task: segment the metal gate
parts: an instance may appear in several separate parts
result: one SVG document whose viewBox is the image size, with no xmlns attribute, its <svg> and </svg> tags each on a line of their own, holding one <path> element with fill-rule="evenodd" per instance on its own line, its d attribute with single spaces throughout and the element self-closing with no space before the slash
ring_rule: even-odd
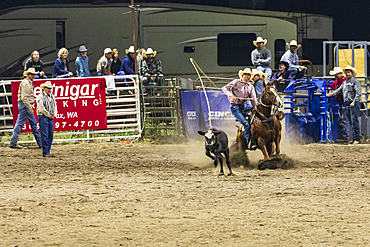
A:
<svg viewBox="0 0 370 247">
<path fill-rule="evenodd" d="M 107 124 L 107 129 L 97 130 L 88 130 L 68 132 L 54 132 L 54 142 L 66 142 L 83 141 L 103 139 L 105 140 L 124 139 L 134 140 L 141 137 L 142 132 L 140 98 L 140 92 L 139 88 L 138 77 L 134 75 L 130 75 L 126 76 L 114 76 L 116 88 L 112 89 L 106 89 Z M 0 81 L 0 143 L 5 144 L 9 144 L 10 139 L 13 129 L 13 115 L 12 106 L 11 81 Z M 29 133 L 19 135 L 19 143 L 30 143 L 34 142 L 33 135 Z M 52 81 L 57 79 L 49 79 Z"/>
<path fill-rule="evenodd" d="M 174 77 L 175 78 L 169 78 L 164 80 L 164 86 L 143 86 L 143 108 L 144 112 L 143 117 L 143 122 L 145 123 L 144 132 L 143 131 L 144 137 L 149 138 L 164 136 L 168 136 L 177 135 L 181 133 L 179 121 L 178 121 L 180 112 L 179 107 L 179 79 Z"/>
</svg>

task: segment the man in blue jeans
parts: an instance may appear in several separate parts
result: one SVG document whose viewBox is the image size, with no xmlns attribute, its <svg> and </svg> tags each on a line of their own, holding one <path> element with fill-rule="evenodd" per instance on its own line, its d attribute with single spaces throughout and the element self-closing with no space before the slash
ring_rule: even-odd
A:
<svg viewBox="0 0 370 247">
<path fill-rule="evenodd" d="M 358 121 L 360 109 L 361 91 L 361 86 L 359 81 L 355 77 L 357 73 L 356 69 L 350 66 L 346 66 L 345 71 L 346 79 L 340 87 L 328 96 L 329 97 L 335 96 L 342 92 L 343 96 L 343 105 L 344 131 L 345 133 L 343 137 L 347 139 L 348 145 L 353 144 L 355 145 L 360 143 L 360 132 L 359 121 Z M 350 125 L 353 133 L 353 142 L 350 142 L 349 139 Z"/>
<path fill-rule="evenodd" d="M 245 136 L 247 144 L 247 149 L 253 150 L 257 149 L 256 148 L 255 144 L 251 142 L 250 133 L 250 123 L 246 116 L 257 104 L 257 101 L 254 87 L 252 84 L 251 77 L 253 76 L 251 71 L 249 68 L 245 68 L 242 72 L 242 70 L 239 71 L 239 78 L 232 81 L 226 85 L 222 88 L 223 92 L 227 95 L 231 105 L 230 106 L 231 112 L 236 119 L 243 125 L 244 129 Z"/>
<path fill-rule="evenodd" d="M 35 68 L 31 67 L 23 73 L 24 78 L 21 83 L 19 87 L 18 96 L 18 107 L 19 113 L 17 119 L 10 142 L 10 148 L 14 148 L 19 149 L 23 147 L 17 144 L 19 137 L 20 132 L 24 125 L 27 119 L 29 123 L 36 141 L 39 147 L 41 147 L 41 137 L 37 127 L 37 122 L 35 117 L 33 108 L 34 100 L 34 91 L 33 80 L 35 79 L 35 75 L 39 73 L 35 71 Z"/>
<path fill-rule="evenodd" d="M 43 157 L 56 157 L 50 153 L 50 151 L 53 140 L 54 124 L 54 120 L 57 115 L 57 109 L 56 102 L 54 96 L 51 92 L 53 86 L 50 81 L 43 83 L 40 87 L 44 91 L 40 94 L 39 94 L 36 100 L 37 104 L 37 111 L 39 122 L 41 136 L 42 146 L 42 151 Z"/>
</svg>

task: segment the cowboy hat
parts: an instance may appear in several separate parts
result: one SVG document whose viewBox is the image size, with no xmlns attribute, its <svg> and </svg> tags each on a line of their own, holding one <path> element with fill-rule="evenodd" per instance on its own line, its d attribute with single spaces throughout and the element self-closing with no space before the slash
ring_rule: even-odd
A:
<svg viewBox="0 0 370 247">
<path fill-rule="evenodd" d="M 258 38 L 254 41 L 253 42 L 254 45 L 257 46 L 257 43 L 263 42 L 265 46 L 267 42 L 267 39 L 263 39 L 262 37 L 256 37 Z"/>
<path fill-rule="evenodd" d="M 341 67 L 334 67 L 333 70 L 332 70 L 328 73 L 331 75 L 335 75 L 339 73 L 343 73 L 343 71 Z"/>
<path fill-rule="evenodd" d="M 345 68 L 345 72 L 347 70 L 351 70 L 354 77 L 357 75 L 357 70 L 353 67 L 349 65 Z"/>
<path fill-rule="evenodd" d="M 252 69 L 252 72 L 250 72 L 254 75 L 252 76 L 257 75 L 262 76 L 263 73 L 260 71 L 256 69 Z"/>
<path fill-rule="evenodd" d="M 126 49 L 126 54 L 130 53 L 134 53 L 134 46 L 130 46 L 129 49 Z M 139 50 L 135 51 L 138 52 L 138 51 Z"/>
<path fill-rule="evenodd" d="M 291 40 L 291 42 L 290 43 L 286 43 L 289 49 L 290 49 L 290 45 L 291 47 L 292 45 L 297 47 L 298 50 L 301 46 L 302 45 L 298 45 L 296 40 Z"/>
<path fill-rule="evenodd" d="M 238 74 L 240 79 L 242 79 L 243 74 L 250 74 L 252 78 L 254 76 L 251 71 L 250 68 L 246 68 L 243 70 L 239 70 Z"/>
<path fill-rule="evenodd" d="M 78 50 L 77 52 L 82 53 L 82 52 L 86 52 L 89 50 L 83 45 L 81 45 Z"/>
<path fill-rule="evenodd" d="M 112 52 L 111 48 L 105 48 L 104 53 L 104 54 L 111 53 L 112 53 Z"/>
<path fill-rule="evenodd" d="M 261 76 L 263 76 L 266 80 L 268 78 L 268 74 L 266 73 L 261 72 Z"/>
<path fill-rule="evenodd" d="M 55 86 L 53 85 L 52 85 L 50 81 L 46 81 L 46 82 L 41 84 L 40 87 L 42 89 L 46 88 L 44 87 L 48 88 L 52 88 Z"/>
<path fill-rule="evenodd" d="M 29 68 L 27 68 L 29 69 L 23 72 L 23 76 L 26 76 L 30 73 L 34 74 L 38 74 L 39 72 L 36 71 L 35 68 L 31 67 Z"/>
<path fill-rule="evenodd" d="M 157 53 L 157 51 L 153 51 L 153 49 L 152 48 L 148 48 L 145 53 L 146 54 L 153 54 L 155 57 Z"/>
</svg>

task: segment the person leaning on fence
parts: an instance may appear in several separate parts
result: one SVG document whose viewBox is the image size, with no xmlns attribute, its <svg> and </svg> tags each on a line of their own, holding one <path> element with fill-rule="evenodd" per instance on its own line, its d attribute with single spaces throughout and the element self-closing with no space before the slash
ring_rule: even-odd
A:
<svg viewBox="0 0 370 247">
<path fill-rule="evenodd" d="M 283 92 L 287 86 L 293 78 L 293 77 L 287 69 L 289 68 L 289 64 L 288 63 L 284 61 L 280 61 L 278 65 L 278 72 L 277 72 L 271 77 L 271 81 L 272 81 L 279 92 Z"/>
<path fill-rule="evenodd" d="M 125 75 L 124 71 L 120 70 L 121 66 L 121 61 L 119 58 L 119 52 L 117 48 L 114 48 L 112 51 L 112 58 L 111 71 L 112 75 L 117 76 L 123 76 Z M 126 79 L 115 79 L 115 86 L 123 85 L 118 82 L 126 81 Z"/>
<path fill-rule="evenodd" d="M 360 109 L 361 91 L 361 86 L 359 81 L 355 77 L 357 73 L 356 69 L 350 66 L 346 66 L 345 71 L 346 79 L 340 87 L 329 95 L 327 96 L 330 97 L 335 96 L 342 92 L 343 96 L 343 107 L 344 127 L 345 135 L 344 137 L 349 144 L 360 144 L 360 132 L 359 121 L 358 121 Z M 350 142 L 349 134 L 350 130 L 351 125 L 353 136 L 353 142 Z"/>
<path fill-rule="evenodd" d="M 65 78 L 72 77 L 73 75 L 73 73 L 69 71 L 69 61 L 67 58 L 69 53 L 67 49 L 65 48 L 61 48 L 58 53 L 58 57 L 55 61 L 52 77 L 55 78 Z"/>
<path fill-rule="evenodd" d="M 145 53 L 144 59 L 142 63 L 142 71 L 141 73 L 143 77 L 143 85 L 146 86 L 163 86 L 163 81 L 162 64 L 160 59 L 156 58 L 157 51 L 153 51 L 153 49 L 152 48 L 148 48 Z M 158 95 L 156 96 L 159 96 L 159 92 Z"/>
<path fill-rule="evenodd" d="M 53 86 L 50 81 L 46 81 L 46 82 L 40 85 L 40 88 L 44 90 L 39 94 L 36 100 L 37 104 L 37 112 L 39 123 L 41 138 L 42 147 L 42 151 L 43 157 L 56 157 L 50 153 L 50 151 L 53 140 L 54 126 L 54 120 L 57 115 L 57 108 L 55 99 L 53 94 L 51 93 Z"/>
<path fill-rule="evenodd" d="M 97 72 L 98 76 L 111 75 L 112 75 L 111 71 L 112 57 L 112 52 L 111 48 L 106 48 L 102 57 L 98 60 L 96 70 L 97 68 Z"/>
<path fill-rule="evenodd" d="M 223 92 L 227 95 L 230 102 L 230 106 L 231 112 L 236 119 L 244 126 L 245 137 L 248 144 L 247 147 L 248 149 L 255 150 L 257 146 L 251 141 L 250 126 L 250 120 L 246 118 L 246 115 L 250 113 L 252 109 L 256 107 L 257 103 L 256 97 L 255 90 L 250 79 L 253 75 L 248 67 L 243 70 L 240 70 L 238 74 L 240 79 L 236 79 L 232 81 L 223 87 L 222 88 Z"/>
<path fill-rule="evenodd" d="M 281 58 L 281 61 L 285 61 L 289 64 L 289 68 L 287 68 L 291 75 L 294 76 L 294 79 L 301 79 L 307 71 L 307 67 L 299 65 L 299 60 L 298 56 L 296 52 L 301 46 L 302 45 L 298 45 L 296 40 L 292 40 L 290 43 L 286 43 L 288 47 L 288 49 L 283 55 Z"/>
<path fill-rule="evenodd" d="M 81 45 L 77 51 L 79 54 L 75 61 L 76 71 L 76 76 L 79 77 L 90 77 L 89 65 L 88 64 L 89 59 L 87 55 L 87 53 L 88 49 L 83 45 Z"/>
<path fill-rule="evenodd" d="M 18 111 L 19 111 L 17 119 L 10 142 L 10 148 L 15 148 L 19 149 L 23 147 L 17 144 L 19 137 L 20 132 L 24 125 L 27 119 L 31 127 L 32 132 L 39 147 L 41 147 L 41 137 L 37 127 L 37 121 L 34 115 L 33 105 L 34 103 L 34 91 L 33 80 L 35 79 L 35 75 L 39 73 L 34 68 L 30 68 L 26 71 L 24 71 L 23 75 L 24 77 L 19 87 L 18 96 Z"/>
<path fill-rule="evenodd" d="M 338 123 L 341 136 L 342 139 L 343 137 L 346 141 L 348 138 L 348 136 L 346 136 L 346 133 L 344 125 L 345 125 L 344 112 L 343 95 L 344 94 L 340 93 L 335 96 L 336 101 L 339 103 L 338 116 Z M 327 86 L 333 88 L 331 89 L 337 90 L 343 83 L 346 79 L 345 75 L 344 77 L 342 68 L 338 67 L 334 67 L 329 73 L 330 75 L 334 75 L 334 76 L 336 80 L 332 83 L 328 83 Z"/>
<path fill-rule="evenodd" d="M 271 51 L 265 47 L 266 43 L 267 43 L 267 39 L 263 39 L 262 37 L 257 37 L 257 38 L 253 43 L 256 47 L 256 49 L 251 52 L 251 59 L 254 66 L 256 66 L 256 69 L 263 72 L 268 74 L 268 79 L 266 80 L 269 80 L 272 74 L 272 71 L 270 67 L 271 61 Z"/>
<path fill-rule="evenodd" d="M 44 70 L 43 72 L 43 63 L 41 59 L 40 60 L 40 55 L 38 51 L 36 50 L 32 52 L 30 57 L 28 59 L 25 64 L 24 71 L 26 71 L 30 68 L 35 68 L 35 71 L 39 73 L 40 74 L 35 75 L 35 79 L 47 79 L 47 75 L 46 77 Z"/>
</svg>

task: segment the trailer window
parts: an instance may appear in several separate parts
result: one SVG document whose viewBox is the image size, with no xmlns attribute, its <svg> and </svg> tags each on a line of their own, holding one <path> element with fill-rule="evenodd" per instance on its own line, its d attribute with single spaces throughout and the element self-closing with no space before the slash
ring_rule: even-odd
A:
<svg viewBox="0 0 370 247">
<path fill-rule="evenodd" d="M 57 21 L 56 24 L 56 48 L 59 49 L 63 47 L 65 47 L 65 22 L 63 21 Z"/>
<path fill-rule="evenodd" d="M 217 60 L 219 66 L 252 66 L 251 57 L 251 52 L 256 48 L 253 44 L 253 40 L 256 40 L 256 34 L 252 33 L 222 33 L 218 34 L 217 43 Z"/>
<path fill-rule="evenodd" d="M 313 64 L 314 65 L 322 65 L 323 61 L 323 41 L 328 41 L 328 39 L 303 39 L 302 42 L 302 59 L 306 60 L 310 60 Z M 329 54 L 327 51 L 326 57 L 327 65 L 329 61 Z"/>
<path fill-rule="evenodd" d="M 283 39 L 276 39 L 274 43 L 274 48 L 275 54 L 274 52 L 275 62 L 275 69 L 278 69 L 278 64 L 281 58 L 285 52 L 286 50 L 286 41 Z"/>
</svg>

